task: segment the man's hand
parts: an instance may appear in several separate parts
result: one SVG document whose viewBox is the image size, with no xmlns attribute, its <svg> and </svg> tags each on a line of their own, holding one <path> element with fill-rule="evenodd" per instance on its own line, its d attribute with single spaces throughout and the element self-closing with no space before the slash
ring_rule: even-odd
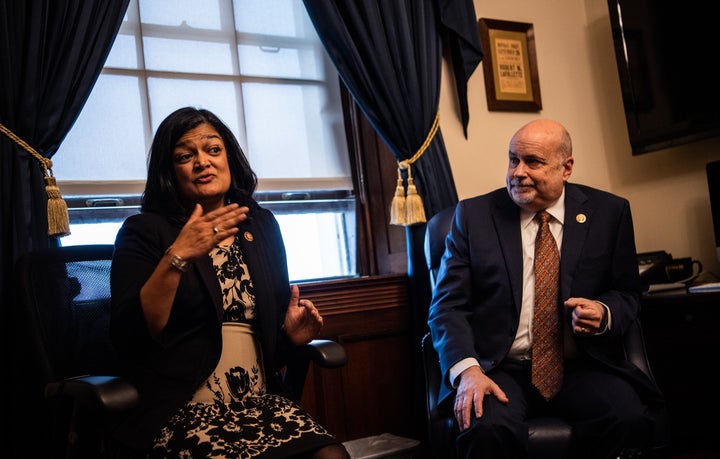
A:
<svg viewBox="0 0 720 459">
<path fill-rule="evenodd" d="M 476 417 L 481 417 L 483 413 L 482 404 L 485 395 L 494 395 L 501 403 L 507 403 L 508 399 L 506 395 L 494 381 L 483 373 L 479 366 L 472 366 L 463 371 L 458 377 L 459 382 L 455 399 L 454 411 L 460 430 L 463 431 L 470 427 L 471 413 L 474 407 Z"/>
<path fill-rule="evenodd" d="M 600 327 L 603 322 L 604 317 L 607 312 L 604 306 L 599 302 L 583 298 L 570 298 L 563 303 L 567 307 L 573 309 L 572 314 L 572 328 L 575 334 L 584 335 L 591 335 L 599 333 L 603 331 Z"/>
</svg>

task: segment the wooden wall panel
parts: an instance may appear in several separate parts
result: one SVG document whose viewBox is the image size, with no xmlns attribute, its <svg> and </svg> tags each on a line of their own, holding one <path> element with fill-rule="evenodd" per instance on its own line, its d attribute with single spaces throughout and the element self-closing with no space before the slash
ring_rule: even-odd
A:
<svg viewBox="0 0 720 459">
<path fill-rule="evenodd" d="M 311 365 L 301 404 L 342 441 L 384 433 L 413 437 L 412 384 L 422 384 L 422 381 L 411 381 L 411 369 L 412 341 L 409 324 L 408 278 L 404 275 L 385 275 L 300 285 L 301 296 L 311 299 L 324 317 L 324 326 L 320 338 L 335 340 L 343 344 L 348 356 L 348 363 L 340 369 L 322 369 Z"/>
<path fill-rule="evenodd" d="M 344 413 L 347 429 L 346 434 L 348 438 L 358 438 L 388 432 L 403 436 L 411 436 L 411 419 L 409 382 L 405 379 L 410 375 L 407 336 L 398 334 L 381 337 L 368 337 L 352 342 L 341 339 L 348 352 L 348 365 L 343 374 L 343 386 L 346 390 Z"/>
</svg>

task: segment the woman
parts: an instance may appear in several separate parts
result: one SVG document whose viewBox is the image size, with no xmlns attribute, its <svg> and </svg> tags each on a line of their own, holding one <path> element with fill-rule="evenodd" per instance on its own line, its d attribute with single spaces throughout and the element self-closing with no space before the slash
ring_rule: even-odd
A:
<svg viewBox="0 0 720 459">
<path fill-rule="evenodd" d="M 305 344 L 318 335 L 324 321 L 311 301 L 299 299 L 298 287 L 289 285 L 285 250 L 279 227 L 271 212 L 260 207 L 252 198 L 257 179 L 232 132 L 212 112 L 188 107 L 173 112 L 159 125 L 150 150 L 147 181 L 140 214 L 127 218 L 117 236 L 111 274 L 112 311 L 110 328 L 114 345 L 128 367 L 128 377 L 138 386 L 141 402 L 133 414 L 120 425 L 115 436 L 123 448 L 157 457 L 260 457 L 264 458 L 289 457 L 344 459 L 350 458 L 341 443 L 285 396 L 279 372 L 290 349 Z"/>
</svg>

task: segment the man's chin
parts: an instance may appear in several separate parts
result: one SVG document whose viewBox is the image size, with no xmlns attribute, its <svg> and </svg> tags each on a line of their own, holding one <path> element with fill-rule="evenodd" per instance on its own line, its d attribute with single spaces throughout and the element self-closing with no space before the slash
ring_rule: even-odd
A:
<svg viewBox="0 0 720 459">
<path fill-rule="evenodd" d="M 511 198 L 516 204 L 521 205 L 531 203 L 535 197 L 535 193 L 529 191 L 525 192 L 521 192 L 514 190 L 510 193 Z"/>
</svg>

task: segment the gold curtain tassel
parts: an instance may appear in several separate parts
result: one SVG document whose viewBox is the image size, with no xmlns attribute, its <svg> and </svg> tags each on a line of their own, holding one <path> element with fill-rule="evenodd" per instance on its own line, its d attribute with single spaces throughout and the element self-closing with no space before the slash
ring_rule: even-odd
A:
<svg viewBox="0 0 720 459">
<path fill-rule="evenodd" d="M 405 226 L 426 222 L 423 200 L 417 191 L 411 172 L 411 165 L 421 157 L 431 143 L 439 127 L 439 110 L 436 114 L 433 124 L 423 144 L 411 158 L 398 162 L 398 179 L 395 193 L 391 205 L 391 217 L 390 224 Z M 407 194 L 406 196 L 401 171 L 403 169 L 408 169 L 408 179 Z"/>
<path fill-rule="evenodd" d="M 49 235 L 54 236 L 62 237 L 70 234 L 69 225 L 69 214 L 67 204 L 62 198 L 60 191 L 53 176 L 44 176 L 46 186 L 46 190 L 48 197 L 47 209 L 48 213 L 48 229 Z"/>
<path fill-rule="evenodd" d="M 411 225 L 419 223 L 425 223 L 426 219 L 423 201 L 421 197 L 418 193 L 412 177 L 410 165 L 408 168 L 408 183 L 406 201 L 405 205 L 406 209 L 406 224 Z"/>
<path fill-rule="evenodd" d="M 43 157 L 35 149 L 20 138 L 0 122 L 0 132 L 4 134 L 29 153 L 39 162 L 43 172 L 48 198 L 48 203 L 47 207 L 48 215 L 48 232 L 49 236 L 56 236 L 60 237 L 69 235 L 69 217 L 67 205 L 60 195 L 60 192 L 51 170 L 52 166 L 52 161 L 48 158 Z"/>
<path fill-rule="evenodd" d="M 406 222 L 406 199 L 404 186 L 400 168 L 398 168 L 398 178 L 395 193 L 391 205 L 391 213 L 390 224 L 394 225 L 405 226 Z"/>
</svg>

